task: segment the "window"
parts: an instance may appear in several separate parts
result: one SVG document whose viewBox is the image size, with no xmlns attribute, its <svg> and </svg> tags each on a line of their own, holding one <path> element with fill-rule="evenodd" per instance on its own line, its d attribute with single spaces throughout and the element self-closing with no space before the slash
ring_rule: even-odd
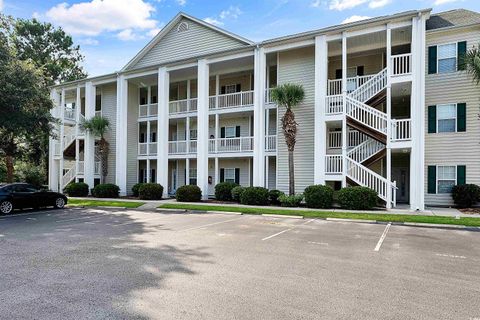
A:
<svg viewBox="0 0 480 320">
<path fill-rule="evenodd" d="M 195 129 L 191 129 L 190 132 L 190 140 L 197 140 L 197 130 Z"/>
<path fill-rule="evenodd" d="M 224 181 L 226 182 L 230 182 L 235 183 L 235 168 L 225 168 L 224 171 Z"/>
<path fill-rule="evenodd" d="M 102 99 L 101 95 L 96 95 L 95 110 L 97 111 L 101 111 L 102 109 Z"/>
<path fill-rule="evenodd" d="M 144 87 L 141 87 L 139 93 L 139 99 L 140 99 L 139 103 L 140 105 L 144 105 L 148 104 L 148 89 Z"/>
<path fill-rule="evenodd" d="M 457 46 L 456 42 L 451 44 L 439 45 L 438 48 L 438 73 L 444 73 L 455 72 L 457 69 Z"/>
<path fill-rule="evenodd" d="M 456 117 L 457 113 L 455 104 L 448 104 L 444 105 L 437 105 L 437 123 L 438 121 L 437 127 L 439 133 L 444 132 L 456 132 Z"/>
<path fill-rule="evenodd" d="M 236 128 L 232 126 L 233 127 L 225 127 L 225 138 L 235 138 L 236 136 Z"/>
<path fill-rule="evenodd" d="M 196 185 L 197 183 L 197 169 L 193 168 L 190 168 L 189 171 L 189 184 L 192 185 Z"/>
<path fill-rule="evenodd" d="M 234 85 L 226 85 L 225 88 L 225 94 L 237 93 L 236 92 L 237 85 L 233 84 Z"/>
<path fill-rule="evenodd" d="M 437 189 L 439 194 L 442 193 L 451 193 L 453 187 L 455 186 L 456 182 L 456 166 L 437 166 Z"/>
<path fill-rule="evenodd" d="M 157 142 L 156 139 L 156 132 L 151 132 L 150 137 L 150 142 Z"/>
</svg>

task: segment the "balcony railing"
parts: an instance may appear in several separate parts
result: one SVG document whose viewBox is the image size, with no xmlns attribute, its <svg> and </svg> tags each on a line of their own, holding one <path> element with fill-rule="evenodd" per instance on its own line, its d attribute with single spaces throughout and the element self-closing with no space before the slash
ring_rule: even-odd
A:
<svg viewBox="0 0 480 320">
<path fill-rule="evenodd" d="M 342 159 L 342 155 L 326 155 L 325 158 L 325 173 L 328 174 L 337 174 L 342 173 L 343 165 Z"/>
<path fill-rule="evenodd" d="M 214 96 L 209 96 L 209 109 L 216 109 L 231 108 L 249 106 L 253 105 L 254 97 L 254 91 L 244 91 L 235 93 L 225 94 Z"/>
<path fill-rule="evenodd" d="M 348 148 L 354 147 L 365 141 L 368 137 L 366 135 L 357 130 L 349 130 L 348 133 Z M 328 144 L 328 148 L 333 149 L 338 149 L 342 148 L 342 131 L 331 131 L 328 133 L 329 137 Z"/>
<path fill-rule="evenodd" d="M 64 118 L 68 120 L 75 121 L 76 119 L 76 110 L 74 108 L 66 107 L 65 106 L 64 113 Z"/>
<path fill-rule="evenodd" d="M 277 147 L 277 136 L 275 135 L 270 135 L 265 137 L 266 141 L 265 142 L 265 150 L 268 151 L 276 151 Z"/>
<path fill-rule="evenodd" d="M 138 143 L 138 155 L 143 156 L 152 155 L 156 155 L 157 153 L 157 142 L 146 142 L 142 143 Z"/>
<path fill-rule="evenodd" d="M 391 141 L 402 141 L 411 140 L 411 119 L 392 119 L 392 128 L 391 133 L 392 137 Z"/>
<path fill-rule="evenodd" d="M 187 99 L 172 101 L 169 102 L 169 113 L 172 114 L 184 113 L 197 111 L 197 98 L 193 98 L 191 99 Z"/>
<path fill-rule="evenodd" d="M 362 85 L 373 77 L 375 75 L 367 75 L 363 76 L 359 76 L 351 77 L 347 78 L 347 93 L 349 93 L 353 91 Z M 328 95 L 338 95 L 342 94 L 342 79 L 338 79 L 330 80 L 329 78 L 328 83 Z"/>
<path fill-rule="evenodd" d="M 197 141 L 195 140 L 188 141 L 184 140 L 180 141 L 169 141 L 168 152 L 170 154 L 187 154 L 196 153 L 197 151 Z"/>
<path fill-rule="evenodd" d="M 326 109 L 325 111 L 327 115 L 339 114 L 343 112 L 343 95 L 339 94 L 341 95 L 333 95 L 327 96 L 325 101 L 326 101 L 325 105 Z"/>
<path fill-rule="evenodd" d="M 411 53 L 409 53 L 405 54 L 395 55 L 391 56 L 392 76 L 401 75 L 411 74 Z"/>
<path fill-rule="evenodd" d="M 85 169 L 85 165 L 84 161 L 78 161 L 78 165 L 77 172 L 78 175 L 84 175 L 85 170 L 83 169 Z"/>
<path fill-rule="evenodd" d="M 234 152 L 246 152 L 253 151 L 253 137 L 238 137 L 234 138 L 209 139 L 209 153 Z"/>
<path fill-rule="evenodd" d="M 158 112 L 158 104 L 146 104 L 144 105 L 139 105 L 139 118 L 144 118 L 157 116 Z"/>
</svg>

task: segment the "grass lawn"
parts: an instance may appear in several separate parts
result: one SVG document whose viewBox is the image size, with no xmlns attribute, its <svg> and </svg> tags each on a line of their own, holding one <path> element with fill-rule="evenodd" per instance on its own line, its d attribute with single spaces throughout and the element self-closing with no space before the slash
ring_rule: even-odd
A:
<svg viewBox="0 0 480 320">
<path fill-rule="evenodd" d="M 480 218 L 469 218 L 469 217 L 457 219 L 450 217 L 411 215 L 390 214 L 378 213 L 346 212 L 335 212 L 316 210 L 297 210 L 278 208 L 255 208 L 227 206 L 217 206 L 197 204 L 180 204 L 168 203 L 160 206 L 158 208 L 195 210 L 206 211 L 222 211 L 239 212 L 249 214 L 272 214 L 295 215 L 303 216 L 307 218 L 336 218 L 351 219 L 372 220 L 388 222 L 407 222 L 420 223 L 443 224 L 457 225 L 474 226 L 480 226 Z"/>
<path fill-rule="evenodd" d="M 145 203 L 141 202 L 137 202 L 117 201 L 91 200 L 69 199 L 68 202 L 68 206 L 94 207 L 102 206 L 113 207 L 136 208 L 137 208 Z"/>
</svg>

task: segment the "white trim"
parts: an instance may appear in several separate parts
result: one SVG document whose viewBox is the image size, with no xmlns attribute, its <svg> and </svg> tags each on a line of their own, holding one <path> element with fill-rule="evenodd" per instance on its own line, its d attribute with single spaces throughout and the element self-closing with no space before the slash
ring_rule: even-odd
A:
<svg viewBox="0 0 480 320">
<path fill-rule="evenodd" d="M 458 165 L 435 165 L 436 169 L 436 194 L 451 194 L 451 192 L 444 192 L 440 193 L 438 189 L 438 182 L 441 181 L 450 181 L 454 180 L 454 185 L 456 185 L 458 176 L 457 173 L 457 169 Z M 438 168 L 441 167 L 452 167 L 456 168 L 454 170 L 455 178 L 453 179 L 439 179 L 439 175 Z"/>
<path fill-rule="evenodd" d="M 436 107 L 436 134 L 449 133 L 457 133 L 458 131 L 458 127 L 457 129 L 458 123 L 458 108 L 457 110 L 458 104 L 456 103 L 448 103 L 444 104 L 437 104 Z M 440 119 L 438 109 L 439 111 L 439 107 L 450 107 L 448 106 L 453 106 L 454 108 L 455 114 L 453 118 L 445 118 Z M 453 119 L 454 120 L 455 126 L 454 131 L 444 131 L 440 132 L 439 120 L 451 120 Z"/>
<path fill-rule="evenodd" d="M 208 58 L 207 61 L 208 64 L 212 64 L 225 61 L 238 59 L 246 57 L 253 57 L 255 53 L 252 49 L 251 51 L 237 53 L 219 57 L 212 58 Z"/>
<path fill-rule="evenodd" d="M 264 47 L 264 51 L 266 54 L 274 52 L 284 51 L 294 49 L 310 46 L 314 45 L 316 40 L 312 39 L 306 39 L 308 40 L 304 40 L 285 44 L 278 45 L 270 47 Z"/>
</svg>

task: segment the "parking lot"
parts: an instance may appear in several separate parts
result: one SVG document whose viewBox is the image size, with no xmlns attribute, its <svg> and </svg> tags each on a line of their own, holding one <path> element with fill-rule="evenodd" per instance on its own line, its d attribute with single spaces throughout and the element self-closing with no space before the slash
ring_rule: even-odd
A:
<svg viewBox="0 0 480 320">
<path fill-rule="evenodd" d="M 67 209 L 58 211 L 52 210 L 0 217 L 0 319 L 306 319 L 480 319 L 480 232 L 360 223 L 333 222 L 309 219 L 272 218 L 249 215 L 208 214 L 185 214 L 113 209 Z"/>
</svg>

